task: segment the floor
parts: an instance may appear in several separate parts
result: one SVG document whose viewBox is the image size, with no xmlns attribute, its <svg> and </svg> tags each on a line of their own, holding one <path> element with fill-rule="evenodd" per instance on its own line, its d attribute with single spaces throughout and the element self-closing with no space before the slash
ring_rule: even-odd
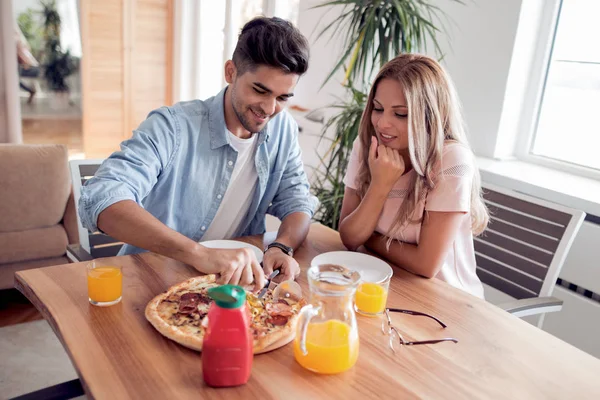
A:
<svg viewBox="0 0 600 400">
<path fill-rule="evenodd" d="M 81 110 L 77 103 L 70 104 L 68 101 L 62 101 L 50 98 L 35 98 L 31 104 L 28 104 L 25 98 L 21 98 L 22 129 L 23 135 L 23 142 L 27 144 L 63 144 L 67 146 L 70 159 L 77 158 L 83 158 L 82 125 Z"/>
<path fill-rule="evenodd" d="M 23 142 L 26 144 L 62 144 L 66 145 L 68 149 L 69 157 L 73 158 L 83 154 L 83 147 L 81 129 L 81 120 L 65 119 L 22 119 Z"/>
<path fill-rule="evenodd" d="M 77 375 L 63 347 L 51 328 L 41 315 L 27 299 L 15 289 L 0 290 L 0 355 L 0 399 L 8 399 L 75 379 Z M 87 398 L 80 395 L 79 400 Z"/>
<path fill-rule="evenodd" d="M 21 116 L 26 119 L 37 118 L 43 118 L 50 119 L 54 118 L 69 119 L 81 119 L 82 111 L 80 104 L 80 100 L 75 97 L 70 99 L 62 95 L 48 94 L 41 94 L 35 96 L 29 104 L 28 99 L 28 94 L 22 91 L 20 96 L 21 112 Z"/>
</svg>

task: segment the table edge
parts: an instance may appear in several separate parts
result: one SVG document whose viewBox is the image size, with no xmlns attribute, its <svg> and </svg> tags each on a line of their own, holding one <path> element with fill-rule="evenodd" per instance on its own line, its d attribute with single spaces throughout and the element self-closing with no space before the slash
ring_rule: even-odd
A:
<svg viewBox="0 0 600 400">
<path fill-rule="evenodd" d="M 84 390 L 85 394 L 88 398 L 93 399 L 93 397 L 77 364 L 73 355 L 66 344 L 63 336 L 57 324 L 49 310 L 39 298 L 34 289 L 30 287 L 26 280 L 26 278 L 22 276 L 22 272 L 28 272 L 26 271 L 19 271 L 15 273 L 14 287 L 26 297 L 35 307 L 39 311 L 50 326 L 67 354 L 74 368 Z"/>
</svg>

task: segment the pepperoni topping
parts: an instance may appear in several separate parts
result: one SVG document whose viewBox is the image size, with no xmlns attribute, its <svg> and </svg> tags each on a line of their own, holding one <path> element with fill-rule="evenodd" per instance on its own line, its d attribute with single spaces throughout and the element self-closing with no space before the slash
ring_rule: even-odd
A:
<svg viewBox="0 0 600 400">
<path fill-rule="evenodd" d="M 182 302 L 185 301 L 193 300 L 194 301 L 198 301 L 200 297 L 200 294 L 198 293 L 189 292 L 182 295 L 181 295 L 180 299 Z"/>
<path fill-rule="evenodd" d="M 203 293 L 199 293 L 191 292 L 190 293 L 186 293 L 181 296 L 182 301 L 183 300 L 187 297 L 189 297 L 198 298 L 198 302 L 202 304 L 209 304 L 212 302 L 211 298 L 207 295 Z"/>
<path fill-rule="evenodd" d="M 188 314 L 192 312 L 196 311 L 199 304 L 208 304 L 212 301 L 207 295 L 200 293 L 189 292 L 181 295 L 179 299 L 179 307 L 178 311 L 181 313 Z"/>
<path fill-rule="evenodd" d="M 277 316 L 289 317 L 293 315 L 291 307 L 286 303 L 267 303 L 266 306 L 266 310 L 268 314 L 272 317 Z"/>
<path fill-rule="evenodd" d="M 189 314 L 197 310 L 197 306 L 202 302 L 202 295 L 198 293 L 186 293 L 181 295 L 180 299 L 178 312 L 184 314 Z"/>
<path fill-rule="evenodd" d="M 281 326 L 286 325 L 288 321 L 288 317 L 279 315 L 275 316 L 273 316 L 270 318 L 266 320 L 266 322 L 276 326 Z"/>
<path fill-rule="evenodd" d="M 178 311 L 178 313 L 187 315 L 191 314 L 197 310 L 197 307 L 195 307 L 191 305 L 187 305 L 183 306 L 180 304 Z"/>
</svg>

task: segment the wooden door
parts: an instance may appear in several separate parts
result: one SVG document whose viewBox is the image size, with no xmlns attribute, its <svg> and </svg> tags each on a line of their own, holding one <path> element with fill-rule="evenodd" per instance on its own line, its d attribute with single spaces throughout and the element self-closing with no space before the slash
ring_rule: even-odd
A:
<svg viewBox="0 0 600 400">
<path fill-rule="evenodd" d="M 171 0 L 81 0 L 81 23 L 83 54 L 82 69 L 83 144 L 86 158 L 104 158 L 119 148 L 119 143 L 131 136 L 132 132 L 152 109 L 172 103 L 172 26 L 173 10 Z"/>
</svg>

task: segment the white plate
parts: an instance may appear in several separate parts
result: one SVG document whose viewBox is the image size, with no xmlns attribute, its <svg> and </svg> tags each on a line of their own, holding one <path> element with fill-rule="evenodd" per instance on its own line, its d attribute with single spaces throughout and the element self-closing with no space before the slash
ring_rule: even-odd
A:
<svg viewBox="0 0 600 400">
<path fill-rule="evenodd" d="M 372 256 L 362 253 L 346 251 L 337 251 L 320 254 L 311 261 L 311 265 L 330 264 L 340 265 L 352 270 L 359 272 L 361 275 L 361 281 L 368 282 L 380 282 L 393 275 L 393 270 L 387 263 L 382 260 Z"/>
<path fill-rule="evenodd" d="M 202 245 L 209 248 L 224 249 L 250 248 L 255 252 L 258 262 L 262 262 L 263 258 L 263 252 L 257 247 L 253 245 L 247 243 L 234 240 L 210 240 L 212 241 L 198 242 Z"/>
</svg>

